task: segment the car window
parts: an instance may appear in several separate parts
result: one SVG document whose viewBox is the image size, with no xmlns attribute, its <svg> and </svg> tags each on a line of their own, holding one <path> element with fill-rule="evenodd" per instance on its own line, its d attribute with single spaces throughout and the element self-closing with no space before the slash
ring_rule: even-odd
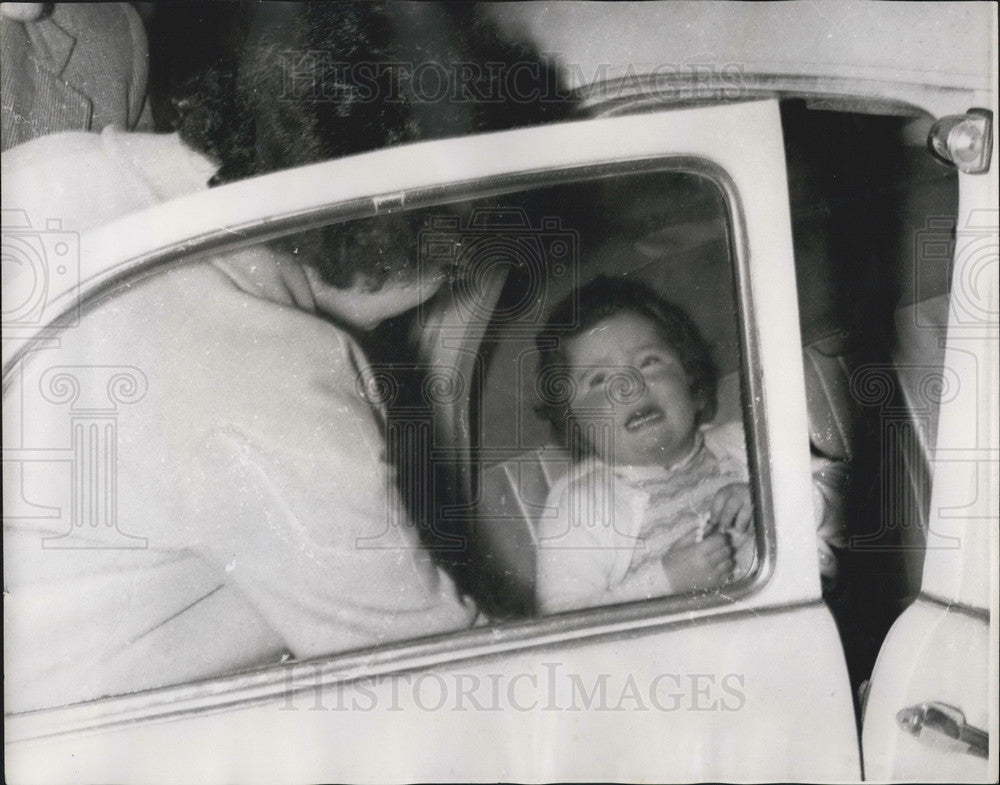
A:
<svg viewBox="0 0 1000 785">
<path fill-rule="evenodd" d="M 473 228 L 462 244 L 476 244 L 484 263 L 507 267 L 507 278 L 483 344 L 484 377 L 478 401 L 476 524 L 480 593 L 500 616 L 525 616 L 668 596 L 702 597 L 700 602 L 722 602 L 714 590 L 751 581 L 765 540 L 752 494 L 743 421 L 739 307 L 734 295 L 735 258 L 731 243 L 732 217 L 721 188 L 709 175 L 683 170 L 614 174 L 504 197 L 491 208 L 511 223 L 480 239 Z M 701 541 L 714 541 L 726 566 L 691 578 L 678 572 L 673 586 L 661 564 L 669 552 L 698 560 Z M 705 350 L 704 357 L 679 338 L 670 320 L 686 318 Z M 727 501 L 741 516 L 713 517 L 713 503 L 722 509 Z M 699 362 L 706 367 L 711 389 L 700 390 Z M 653 449 L 629 452 L 644 439 Z M 582 589 L 563 596 L 572 584 Z M 611 341 L 598 339 L 610 329 Z"/>
</svg>

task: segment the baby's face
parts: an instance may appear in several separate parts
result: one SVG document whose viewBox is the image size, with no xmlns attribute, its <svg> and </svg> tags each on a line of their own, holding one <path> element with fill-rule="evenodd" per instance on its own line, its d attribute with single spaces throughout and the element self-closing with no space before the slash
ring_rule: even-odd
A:
<svg viewBox="0 0 1000 785">
<path fill-rule="evenodd" d="M 590 445 L 603 461 L 616 464 L 671 466 L 693 449 L 701 404 L 692 398 L 689 379 L 676 354 L 660 335 L 653 323 L 641 315 L 624 311 L 602 321 L 586 332 L 569 339 L 564 348 L 576 386 L 576 393 L 570 405 L 570 412 L 576 421 L 591 422 L 595 419 L 608 422 L 611 431 L 605 437 L 590 441 Z M 628 391 L 629 382 L 641 379 L 643 383 Z"/>
</svg>

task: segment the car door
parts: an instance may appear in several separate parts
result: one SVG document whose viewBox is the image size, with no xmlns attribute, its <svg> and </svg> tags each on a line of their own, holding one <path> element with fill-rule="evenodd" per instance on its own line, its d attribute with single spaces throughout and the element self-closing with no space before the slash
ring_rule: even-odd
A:
<svg viewBox="0 0 1000 785">
<path fill-rule="evenodd" d="M 463 631 L 319 658 L 7 717 L 6 767 L 11 780 L 133 780 L 161 770 L 177 781 L 193 777 L 231 780 L 540 779 L 683 780 L 744 778 L 850 780 L 861 774 L 852 698 L 836 625 L 821 599 L 796 290 L 781 123 L 776 99 L 570 123 L 397 148 L 229 186 L 152 211 L 81 238 L 81 288 L 50 292 L 53 312 L 73 306 L 79 295 L 199 249 L 219 248 L 235 232 L 244 244 L 300 226 L 461 199 L 489 199 L 503 208 L 507 195 L 554 183 L 579 183 L 649 172 L 696 179 L 719 194 L 737 312 L 737 413 L 745 428 L 757 522 L 757 564 L 752 576 L 726 591 L 663 597 L 542 617 L 532 614 Z M 434 412 L 440 464 L 465 477 L 465 520 L 475 521 L 482 490 L 472 478 L 481 457 L 469 432 L 477 416 L 470 392 L 504 277 L 483 275 L 476 290 L 481 309 L 464 307 L 458 293 L 425 316 L 423 360 L 468 382 L 465 394 L 443 399 Z M 27 345 L 46 330 L 33 328 L 5 347 L 5 383 L 12 380 Z M 153 241 L 141 240 L 141 229 L 161 226 Z M 21 459 L 5 444 L 5 462 Z"/>
<path fill-rule="evenodd" d="M 997 181 L 995 158 L 988 171 L 976 174 L 961 173 L 952 283 L 942 372 L 951 379 L 942 391 L 922 580 L 918 597 L 891 628 L 876 662 L 863 719 L 863 746 L 866 776 L 875 779 L 919 779 L 927 781 L 994 781 L 997 773 L 997 638 L 995 632 L 997 605 L 998 404 Z"/>
</svg>

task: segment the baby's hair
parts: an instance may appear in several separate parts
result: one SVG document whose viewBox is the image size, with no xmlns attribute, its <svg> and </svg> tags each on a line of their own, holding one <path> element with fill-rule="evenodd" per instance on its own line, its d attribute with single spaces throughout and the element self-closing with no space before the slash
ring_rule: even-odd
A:
<svg viewBox="0 0 1000 785">
<path fill-rule="evenodd" d="M 568 340 L 589 330 L 608 318 L 623 312 L 632 313 L 647 319 L 653 324 L 664 341 L 676 354 L 690 381 L 691 397 L 702 404 L 698 416 L 698 424 L 712 421 L 716 411 L 717 374 L 709 347 L 695 324 L 683 309 L 663 299 L 648 285 L 640 281 L 602 276 L 573 291 L 555 306 L 545 326 L 535 338 L 539 354 L 536 383 L 541 400 L 536 409 L 537 414 L 550 423 L 555 437 L 562 445 L 569 445 L 568 432 L 570 421 L 570 392 L 566 386 L 547 384 L 543 377 L 547 369 L 567 365 L 565 346 Z"/>
</svg>

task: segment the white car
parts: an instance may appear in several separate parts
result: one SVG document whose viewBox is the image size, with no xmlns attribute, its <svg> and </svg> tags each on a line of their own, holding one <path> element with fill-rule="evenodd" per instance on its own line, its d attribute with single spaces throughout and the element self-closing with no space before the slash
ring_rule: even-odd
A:
<svg viewBox="0 0 1000 785">
<path fill-rule="evenodd" d="M 492 11 L 499 24 L 528 38 L 580 104 L 576 119 L 543 126 L 402 146 L 228 185 L 139 213 L 80 237 L 79 275 L 49 278 L 37 304 L 26 300 L 10 331 L 5 304 L 4 395 L 15 389 L 20 359 L 51 332 L 51 322 L 128 279 L 191 257 L 323 223 L 460 202 L 473 208 L 425 229 L 423 253 L 472 254 L 472 273 L 390 327 L 414 340 L 371 357 L 391 433 L 431 458 L 407 479 L 443 556 L 465 554 L 453 568 L 490 617 L 472 629 L 5 716 L 5 769 L 10 782 L 122 781 L 869 780 L 995 781 L 997 776 L 997 604 L 1000 317 L 998 279 L 996 7 L 987 4 L 791 3 L 565 3 L 503 4 Z M 744 424 L 757 524 L 755 569 L 725 592 L 691 593 L 543 616 L 534 603 L 536 561 L 547 492 L 569 461 L 531 410 L 537 403 L 535 336 L 557 299 L 601 273 L 638 277 L 683 305 L 712 345 L 720 375 L 718 415 Z M 839 580 L 824 602 L 818 560 L 811 474 L 818 458 L 846 473 L 840 500 L 851 538 Z M 36 215 L 23 226 L 4 225 L 4 246 L 33 247 Z M 5 441 L 4 463 L 28 460 Z"/>
</svg>

